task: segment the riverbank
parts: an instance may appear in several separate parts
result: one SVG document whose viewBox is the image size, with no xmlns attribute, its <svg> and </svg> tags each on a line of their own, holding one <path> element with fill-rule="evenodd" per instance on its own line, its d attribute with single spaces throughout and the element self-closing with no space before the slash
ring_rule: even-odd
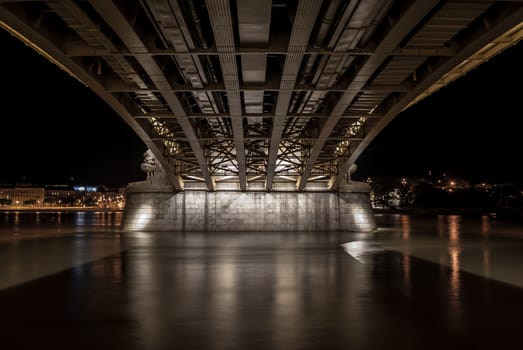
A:
<svg viewBox="0 0 523 350">
<path fill-rule="evenodd" d="M 51 212 L 62 211 L 60 212 L 69 211 L 73 212 L 82 211 L 108 212 L 122 212 L 124 209 L 107 208 L 93 207 L 84 207 L 80 206 L 76 207 L 62 207 L 58 206 L 54 207 L 35 207 L 13 206 L 0 206 L 0 212 L 13 212 L 17 211 L 32 212 L 39 212 L 46 211 Z"/>
</svg>

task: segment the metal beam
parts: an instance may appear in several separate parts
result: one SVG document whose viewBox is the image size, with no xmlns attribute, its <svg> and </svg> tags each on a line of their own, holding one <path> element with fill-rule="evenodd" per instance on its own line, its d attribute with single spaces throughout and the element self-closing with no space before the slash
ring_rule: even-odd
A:
<svg viewBox="0 0 523 350">
<path fill-rule="evenodd" d="M 151 138 L 133 117 L 129 111 L 111 94 L 107 91 L 99 81 L 76 62 L 63 53 L 61 49 L 56 46 L 56 38 L 52 41 L 42 28 L 38 28 L 34 27 L 32 22 L 27 21 L 26 18 L 19 17 L 14 14 L 4 7 L 0 6 L 0 25 L 27 45 L 67 72 L 95 93 L 103 100 L 128 124 L 144 143 L 154 154 L 162 167 L 166 172 L 167 179 L 173 186 L 177 190 L 183 190 L 184 186 L 183 180 L 171 171 L 171 167 L 162 152 Z"/>
<path fill-rule="evenodd" d="M 376 48 L 374 55 L 369 57 L 358 71 L 352 81 L 351 86 L 357 89 L 362 89 L 380 66 L 388 56 L 387 53 L 395 49 L 398 45 L 411 31 L 439 2 L 435 0 L 415 1 L 392 28 Z M 298 190 L 303 190 L 311 174 L 313 168 L 331 132 L 334 128 L 345 111 L 357 96 L 356 92 L 352 90 L 344 93 L 341 97 L 323 126 L 317 139 L 312 148 L 303 172 L 297 183 Z"/>
<path fill-rule="evenodd" d="M 63 42 L 63 50 L 67 56 L 75 57 L 111 55 L 116 56 L 125 56 L 131 54 L 126 50 L 121 51 L 117 50 L 110 50 L 91 47 L 84 42 L 74 39 L 70 39 Z M 416 48 L 399 48 L 389 52 L 389 55 L 398 56 L 452 56 L 456 54 L 455 50 L 451 48 L 418 47 Z M 213 47 L 208 49 L 196 49 L 190 53 L 177 51 L 171 48 L 163 49 L 156 48 L 144 53 L 137 53 L 133 55 L 162 56 L 185 56 L 189 54 L 194 57 L 201 55 L 222 55 Z M 303 54 L 327 54 L 333 56 L 344 56 L 348 55 L 359 56 L 369 56 L 375 54 L 374 50 L 368 49 L 352 49 L 340 52 L 334 52 L 328 49 L 316 48 L 307 47 Z M 287 53 L 287 51 L 281 50 L 275 50 L 270 44 L 266 47 L 255 48 L 249 47 L 242 48 L 236 46 L 236 52 L 246 56 L 261 54 L 267 54 L 282 55 Z"/>
<path fill-rule="evenodd" d="M 201 146 L 192 125 L 185 112 L 178 98 L 172 90 L 170 85 L 161 68 L 152 56 L 135 56 L 137 60 L 161 93 L 163 97 L 172 111 L 176 116 L 178 122 L 187 138 L 199 165 L 204 179 L 209 190 L 214 190 L 214 183 L 211 177 L 207 163 Z M 105 0 L 89 0 L 90 3 L 98 12 L 119 36 L 122 41 L 127 47 L 131 53 L 142 53 L 148 51 L 147 47 L 131 25 L 113 1 Z"/>
<path fill-rule="evenodd" d="M 143 0 L 136 2 L 91 0 L 94 10 L 74 0 L 27 2 L 23 0 L 0 1 L 0 24 L 96 93 L 114 109 L 154 153 L 175 188 L 184 189 L 183 179 L 175 174 L 169 161 L 175 158 L 182 175 L 215 189 L 213 181 L 237 181 L 238 189 L 248 190 L 250 180 L 258 182 L 252 188 L 260 189 L 262 179 L 267 190 L 280 189 L 276 180 L 294 182 L 299 190 L 311 189 L 311 182 L 330 178 L 330 189 L 335 189 L 349 168 L 373 139 L 396 115 L 469 71 L 523 36 L 522 1 L 462 0 L 435 1 L 357 0 L 274 2 L 270 0 L 209 0 L 194 2 L 195 7 L 184 7 L 190 2 L 170 0 Z M 206 40 L 203 46 L 197 46 L 189 17 L 202 20 L 202 31 L 210 24 L 216 44 Z M 362 115 L 366 119 L 362 133 L 348 133 Z M 163 153 L 170 148 L 172 159 Z M 169 148 L 171 140 L 180 143 Z M 355 142 L 343 148 L 347 140 Z M 269 28 L 273 29 L 268 43 Z"/>
<path fill-rule="evenodd" d="M 271 191 L 276 169 L 279 146 L 288 110 L 291 97 L 303 57 L 309 41 L 310 36 L 322 4 L 322 1 L 312 0 L 300 0 L 295 17 L 288 47 L 288 53 L 285 60 L 280 86 L 280 91 L 276 105 L 272 128 L 271 137 L 267 167 L 266 190 Z"/>
<path fill-rule="evenodd" d="M 212 28 L 214 35 L 216 48 L 218 52 L 223 53 L 219 57 L 223 75 L 224 83 L 227 94 L 235 145 L 240 188 L 243 192 L 247 187 L 245 151 L 243 121 L 239 85 L 238 71 L 236 62 L 235 49 L 235 44 L 229 2 L 228 0 L 206 0 L 207 6 Z"/>
<path fill-rule="evenodd" d="M 473 40 L 466 40 L 465 44 L 457 54 L 434 69 L 432 73 L 428 76 L 414 88 L 406 94 L 389 110 L 385 113 L 383 117 L 369 132 L 362 141 L 351 154 L 348 159 L 338 166 L 338 174 L 332 177 L 329 182 L 329 189 L 336 189 L 342 181 L 350 166 L 355 163 L 357 159 L 378 134 L 400 113 L 411 105 L 414 100 L 425 93 L 440 82 L 447 85 L 450 81 L 441 82 L 444 77 L 452 76 L 454 71 L 458 71 L 460 77 L 465 74 L 476 66 L 469 66 L 467 71 L 462 71 L 463 67 L 462 62 L 469 61 L 473 61 L 478 56 L 482 56 L 479 61 L 483 62 L 487 60 L 492 56 L 523 39 L 523 6 L 519 10 L 508 13 L 498 23 L 492 24 L 491 28 L 487 31 L 480 31 Z"/>
</svg>

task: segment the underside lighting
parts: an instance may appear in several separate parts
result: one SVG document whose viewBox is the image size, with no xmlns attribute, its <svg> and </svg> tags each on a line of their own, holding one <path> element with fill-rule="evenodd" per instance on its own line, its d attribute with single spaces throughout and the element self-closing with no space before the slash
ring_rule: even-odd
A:
<svg viewBox="0 0 523 350">
<path fill-rule="evenodd" d="M 220 177 L 220 178 L 215 181 L 217 182 L 225 181 L 227 180 L 234 179 L 238 178 L 235 176 L 224 176 Z"/>
<path fill-rule="evenodd" d="M 151 219 L 150 214 L 152 208 L 148 205 L 144 205 L 137 211 L 138 213 L 134 219 L 134 222 L 130 225 L 134 228 L 132 229 L 140 230 L 145 229 Z"/>
<path fill-rule="evenodd" d="M 320 176 L 310 177 L 308 181 L 313 181 L 322 179 L 327 177 L 327 175 L 318 175 Z"/>
<path fill-rule="evenodd" d="M 179 143 L 174 140 L 174 134 L 169 128 L 165 122 L 158 119 L 154 117 L 150 117 L 149 120 L 155 131 L 160 137 L 167 138 L 163 141 L 165 148 L 165 152 L 167 156 L 172 156 L 177 154 L 181 152 L 181 147 Z"/>
<path fill-rule="evenodd" d="M 186 178 L 198 181 L 205 182 L 205 179 L 200 177 L 190 175 L 186 175 Z"/>
<path fill-rule="evenodd" d="M 294 182 L 297 180 L 293 177 L 281 175 L 279 176 L 278 177 L 278 178 L 293 182 Z"/>
<path fill-rule="evenodd" d="M 263 177 L 263 175 L 258 175 L 247 179 L 248 182 L 255 181 L 255 180 L 262 179 Z"/>
<path fill-rule="evenodd" d="M 341 155 L 345 154 L 345 153 L 349 147 L 350 143 L 350 138 L 355 136 L 365 123 L 368 117 L 364 116 L 363 116 L 349 126 L 346 130 L 344 135 L 346 139 L 341 141 L 336 148 L 335 153 L 337 155 Z M 375 105 L 369 114 L 377 107 Z"/>
<path fill-rule="evenodd" d="M 523 22 L 520 23 L 489 43 L 488 43 L 467 59 L 463 61 L 445 74 L 437 81 L 427 88 L 408 104 L 403 109 L 404 111 L 431 94 L 467 73 L 487 60 L 523 39 Z"/>
<path fill-rule="evenodd" d="M 16 37 L 52 63 L 54 64 L 71 76 L 87 87 L 89 86 L 76 75 L 72 71 L 50 55 L 46 51 L 16 30 L 8 25 L 4 22 L 0 20 L 0 26 Z"/>
</svg>

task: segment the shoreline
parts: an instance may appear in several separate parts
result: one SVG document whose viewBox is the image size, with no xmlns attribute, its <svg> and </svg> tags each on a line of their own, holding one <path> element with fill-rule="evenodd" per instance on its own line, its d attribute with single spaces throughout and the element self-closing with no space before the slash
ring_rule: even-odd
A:
<svg viewBox="0 0 523 350">
<path fill-rule="evenodd" d="M 11 206 L 7 207 L 0 207 L 0 212 L 22 212 L 20 211 L 29 212 L 39 212 L 46 211 L 50 212 L 61 211 L 70 211 L 74 212 L 83 211 L 89 211 L 112 212 L 123 212 L 123 209 L 106 208 L 92 207 L 16 207 Z"/>
</svg>

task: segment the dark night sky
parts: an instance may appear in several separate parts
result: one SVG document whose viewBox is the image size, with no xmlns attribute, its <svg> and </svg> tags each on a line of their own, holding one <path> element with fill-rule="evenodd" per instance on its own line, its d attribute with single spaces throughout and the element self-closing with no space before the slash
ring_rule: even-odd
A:
<svg viewBox="0 0 523 350">
<path fill-rule="evenodd" d="M 3 87 L 0 102 L 1 129 L 0 144 L 2 163 L 0 170 L 0 183 L 29 182 L 44 184 L 70 183 L 93 185 L 99 184 L 118 185 L 145 179 L 145 174 L 139 169 L 146 146 L 124 121 L 94 93 L 6 32 L 0 29 L 0 75 Z M 376 138 L 363 153 L 358 161 L 357 177 L 387 175 L 396 176 L 425 176 L 430 169 L 435 173 L 445 172 L 473 181 L 490 181 L 499 182 L 523 180 L 520 162 L 523 146 L 518 119 L 523 117 L 523 109 L 520 103 L 523 98 L 523 43 L 519 43 L 397 116 Z"/>
</svg>

